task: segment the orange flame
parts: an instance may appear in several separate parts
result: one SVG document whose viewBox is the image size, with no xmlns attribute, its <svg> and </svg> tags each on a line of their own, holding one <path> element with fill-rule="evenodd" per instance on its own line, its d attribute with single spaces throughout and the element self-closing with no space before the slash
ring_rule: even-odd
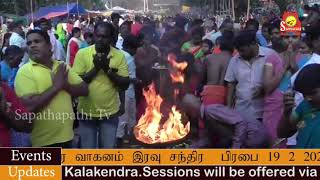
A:
<svg viewBox="0 0 320 180">
<path fill-rule="evenodd" d="M 143 93 L 146 99 L 147 103 L 147 107 L 145 112 L 143 116 L 139 120 L 137 125 L 135 126 L 134 131 L 135 137 L 140 141 L 147 144 L 163 143 L 178 140 L 183 138 L 189 133 L 190 129 L 190 121 L 184 126 L 181 121 L 182 116 L 180 112 L 176 110 L 176 108 L 174 105 L 171 109 L 171 112 L 169 113 L 169 117 L 166 121 L 161 127 L 160 122 L 163 116 L 160 110 L 161 105 L 163 100 L 160 96 L 156 94 L 154 84 L 151 84 L 148 90 L 143 90 Z"/>
<path fill-rule="evenodd" d="M 183 62 L 179 63 L 176 61 L 176 56 L 173 54 L 169 54 L 168 57 L 168 62 L 170 63 L 174 70 L 175 71 L 170 73 L 170 74 L 172 81 L 172 82 L 177 83 L 184 83 L 184 76 L 183 71 L 187 68 L 188 64 L 187 62 Z"/>
</svg>

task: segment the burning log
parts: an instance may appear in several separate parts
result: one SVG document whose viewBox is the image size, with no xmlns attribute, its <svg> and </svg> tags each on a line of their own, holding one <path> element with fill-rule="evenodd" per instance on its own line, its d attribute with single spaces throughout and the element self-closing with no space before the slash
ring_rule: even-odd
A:
<svg viewBox="0 0 320 180">
<path fill-rule="evenodd" d="M 184 71 L 188 67 L 188 62 L 177 62 L 175 54 L 168 54 L 167 65 L 162 65 L 158 64 L 153 67 L 153 69 L 159 71 L 159 78 L 160 82 L 156 81 L 150 85 L 147 90 L 143 89 L 143 94 L 145 98 L 147 106 L 143 115 L 142 115 L 134 129 L 135 138 L 146 145 L 157 145 L 158 148 L 163 145 L 165 146 L 172 143 L 174 144 L 186 138 L 190 131 L 190 123 L 177 109 L 177 97 L 180 92 L 178 86 L 183 85 L 185 80 Z M 159 94 L 158 94 L 155 87 L 159 88 Z M 171 77 L 171 82 L 166 81 L 170 79 L 166 77 Z M 161 98 L 165 97 L 166 102 Z"/>
<path fill-rule="evenodd" d="M 163 116 L 160 109 L 163 99 L 157 94 L 155 89 L 154 84 L 151 84 L 148 90 L 143 90 L 143 94 L 146 99 L 147 103 L 147 107 L 145 112 L 138 122 L 134 129 L 134 134 L 137 140 L 146 144 L 166 143 L 182 139 L 187 136 L 190 131 L 190 121 L 185 125 L 181 122 L 182 117 L 181 112 L 177 111 L 175 106 L 172 106 L 167 120 L 161 126 L 161 120 Z"/>
</svg>

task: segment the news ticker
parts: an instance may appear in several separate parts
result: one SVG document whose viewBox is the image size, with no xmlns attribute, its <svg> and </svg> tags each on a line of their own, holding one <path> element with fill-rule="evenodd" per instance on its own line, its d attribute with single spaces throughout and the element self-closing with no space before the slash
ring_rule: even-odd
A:
<svg viewBox="0 0 320 180">
<path fill-rule="evenodd" d="M 209 149 L 109 149 L 105 150 L 83 149 L 38 148 L 0 148 L 0 175 L 1 179 L 16 179 L 20 180 L 25 179 L 75 179 L 106 178 L 110 177 L 123 178 L 137 178 L 141 179 L 150 177 L 159 178 L 184 178 L 188 177 L 215 178 L 239 177 L 254 178 L 258 177 L 271 178 L 293 177 L 298 178 L 316 178 L 320 172 L 320 150 L 293 150 L 285 149 L 281 150 L 259 149 L 243 149 L 235 150 L 221 149 L 217 150 Z"/>
</svg>

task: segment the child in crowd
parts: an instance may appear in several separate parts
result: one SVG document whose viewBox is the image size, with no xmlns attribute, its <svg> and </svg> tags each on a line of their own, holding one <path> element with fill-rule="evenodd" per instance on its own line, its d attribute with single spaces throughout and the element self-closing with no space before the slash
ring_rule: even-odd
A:
<svg viewBox="0 0 320 180">
<path fill-rule="evenodd" d="M 202 51 L 204 54 L 204 55 L 201 59 L 203 63 L 204 59 L 206 59 L 207 55 L 210 55 L 212 53 L 213 43 L 211 40 L 207 39 L 205 39 L 204 41 L 203 39 L 202 46 Z"/>
<path fill-rule="evenodd" d="M 295 90 L 303 94 L 304 100 L 298 105 L 296 109 L 292 111 L 289 121 L 292 126 L 298 131 L 297 143 L 296 148 L 320 148 L 320 139 L 319 141 L 320 131 L 320 77 L 318 74 L 320 70 L 320 64 L 312 64 L 308 65 L 301 70 L 294 84 L 294 90 Z"/>
</svg>

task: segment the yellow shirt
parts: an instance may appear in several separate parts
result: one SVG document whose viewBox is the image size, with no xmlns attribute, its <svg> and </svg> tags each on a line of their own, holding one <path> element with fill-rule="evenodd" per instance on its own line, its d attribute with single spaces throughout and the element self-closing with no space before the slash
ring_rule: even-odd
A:
<svg viewBox="0 0 320 180">
<path fill-rule="evenodd" d="M 38 147 L 42 146 L 46 146 L 58 143 L 61 143 L 69 141 L 73 139 L 73 124 L 75 117 L 73 112 L 71 96 L 68 92 L 64 91 L 60 91 L 50 102 L 47 106 L 43 108 L 41 112 L 34 114 L 29 114 L 30 116 L 34 116 L 37 118 L 34 121 L 33 129 L 31 135 L 32 146 Z M 15 83 L 15 91 L 19 97 L 34 95 L 38 95 L 42 93 L 51 88 L 53 84 L 52 81 L 54 75 L 57 71 L 58 65 L 63 62 L 53 61 L 53 68 L 51 69 L 43 65 L 30 60 L 29 62 L 20 68 L 16 76 Z M 81 78 L 75 73 L 71 70 L 69 70 L 68 77 L 68 82 L 74 85 L 79 84 L 83 82 Z M 22 115 L 22 119 L 27 116 Z"/>
<path fill-rule="evenodd" d="M 119 91 L 116 87 L 102 70 L 100 70 L 97 75 L 92 81 L 89 85 L 89 95 L 86 97 L 79 97 L 78 112 L 83 114 L 89 117 L 93 117 L 97 118 L 108 117 L 115 114 L 119 111 L 120 102 L 119 97 Z M 81 76 L 91 71 L 94 67 L 93 60 L 93 56 L 96 54 L 95 45 L 93 45 L 86 48 L 79 50 L 77 54 L 72 68 L 75 72 Z M 117 75 L 124 77 L 129 77 L 128 66 L 123 53 L 115 48 L 111 47 L 108 57 L 110 58 L 110 63 L 108 67 L 118 69 Z"/>
</svg>

